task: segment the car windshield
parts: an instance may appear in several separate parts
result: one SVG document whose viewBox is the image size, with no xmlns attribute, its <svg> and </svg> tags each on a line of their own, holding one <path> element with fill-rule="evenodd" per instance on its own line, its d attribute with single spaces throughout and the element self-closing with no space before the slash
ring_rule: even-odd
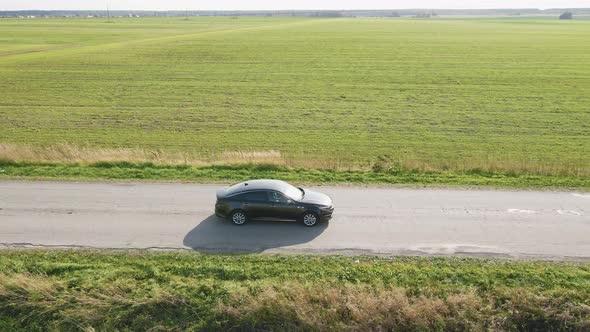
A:
<svg viewBox="0 0 590 332">
<path fill-rule="evenodd" d="M 299 201 L 303 198 L 304 192 L 302 189 L 296 187 L 289 184 L 288 183 L 284 190 L 284 194 L 291 199 Z"/>
</svg>

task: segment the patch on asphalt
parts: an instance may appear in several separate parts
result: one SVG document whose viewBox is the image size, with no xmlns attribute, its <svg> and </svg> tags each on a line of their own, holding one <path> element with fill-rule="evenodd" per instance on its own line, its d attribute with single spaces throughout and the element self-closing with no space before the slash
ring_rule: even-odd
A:
<svg viewBox="0 0 590 332">
<path fill-rule="evenodd" d="M 578 216 L 582 216 L 582 213 L 577 211 L 571 210 L 557 210 L 557 213 L 563 215 L 569 215 Z"/>
<path fill-rule="evenodd" d="M 411 250 L 433 255 L 440 255 L 469 254 L 485 254 L 504 255 L 509 254 L 509 251 L 502 249 L 498 247 L 490 246 L 485 246 L 473 244 L 446 244 L 442 245 L 422 246 L 411 248 Z"/>
</svg>

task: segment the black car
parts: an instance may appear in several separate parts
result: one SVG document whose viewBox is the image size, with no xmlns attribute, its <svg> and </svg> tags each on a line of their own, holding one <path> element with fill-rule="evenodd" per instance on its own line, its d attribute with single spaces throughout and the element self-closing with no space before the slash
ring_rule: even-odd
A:
<svg viewBox="0 0 590 332">
<path fill-rule="evenodd" d="M 273 180 L 252 180 L 221 189 L 217 191 L 217 200 L 214 213 L 219 217 L 231 219 L 234 224 L 241 225 L 250 219 L 263 220 L 299 220 L 309 227 L 315 226 L 318 222 L 331 219 L 333 211 L 333 204 L 330 197 L 321 193 L 293 186 L 283 181 Z"/>
</svg>

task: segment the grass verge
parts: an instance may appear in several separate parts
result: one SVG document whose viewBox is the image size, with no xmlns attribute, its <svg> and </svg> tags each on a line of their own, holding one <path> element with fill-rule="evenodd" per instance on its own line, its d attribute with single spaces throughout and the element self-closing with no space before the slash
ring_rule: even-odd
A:
<svg viewBox="0 0 590 332">
<path fill-rule="evenodd" d="M 489 260 L 485 259 L 400 257 L 396 258 L 324 256 L 205 255 L 181 252 L 172 253 L 47 250 L 1 250 L 0 258 L 0 329 L 16 331 L 69 330 L 354 330 L 362 331 L 371 330 L 527 330 L 580 331 L 590 329 L 590 263 Z"/>
<path fill-rule="evenodd" d="M 0 178 L 9 179 L 104 180 L 125 180 L 204 182 L 234 182 L 257 178 L 271 178 L 302 183 L 323 184 L 382 184 L 416 186 L 449 186 L 547 189 L 551 188 L 585 190 L 590 190 L 590 177 L 565 175 L 531 175 L 506 172 L 490 172 L 477 169 L 462 171 L 424 171 L 396 168 L 388 169 L 374 168 L 370 170 L 333 170 L 309 169 L 267 164 L 208 165 L 208 166 L 174 165 L 161 165 L 150 163 L 112 162 L 100 162 L 89 164 L 39 163 L 0 161 Z"/>
</svg>

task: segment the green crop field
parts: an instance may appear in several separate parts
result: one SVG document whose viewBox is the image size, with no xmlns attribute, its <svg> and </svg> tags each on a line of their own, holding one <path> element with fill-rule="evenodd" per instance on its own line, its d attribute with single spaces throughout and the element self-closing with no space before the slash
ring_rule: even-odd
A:
<svg viewBox="0 0 590 332">
<path fill-rule="evenodd" d="M 519 174 L 586 177 L 590 176 L 590 22 L 541 19 L 337 19 L 196 17 L 178 18 L 100 19 L 0 19 L 0 144 L 4 144 L 2 160 L 35 162 L 35 155 L 46 162 L 65 162 L 39 151 L 66 145 L 68 149 L 98 150 L 117 155 L 144 153 L 148 162 L 151 155 L 180 156 L 186 160 L 208 163 L 237 161 L 245 155 L 256 163 L 258 156 L 270 156 L 270 161 L 284 166 L 317 169 L 370 169 L 377 161 L 405 169 L 464 172 L 475 169 Z M 20 148 L 38 151 L 29 156 L 19 156 Z"/>
</svg>

